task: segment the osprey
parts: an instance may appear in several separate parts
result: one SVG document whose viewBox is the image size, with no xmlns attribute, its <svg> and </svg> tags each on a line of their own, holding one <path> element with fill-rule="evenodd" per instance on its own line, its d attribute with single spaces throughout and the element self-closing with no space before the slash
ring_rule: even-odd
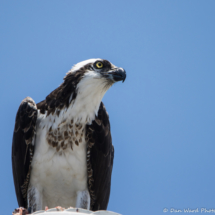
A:
<svg viewBox="0 0 215 215">
<path fill-rule="evenodd" d="M 106 210 L 109 200 L 114 151 L 110 130 L 109 117 L 104 105 L 101 101 L 107 90 L 116 82 L 125 80 L 126 76 L 125 70 L 115 66 L 107 60 L 97 59 L 91 59 L 76 64 L 66 75 L 62 84 L 48 95 L 46 99 L 37 104 L 29 97 L 25 98 L 21 103 L 17 112 L 13 137 L 12 150 L 12 164 L 14 181 L 17 199 L 20 207 L 30 208 L 30 212 L 40 210 L 46 206 L 53 207 L 60 205 L 63 207 L 74 207 L 95 210 Z"/>
</svg>

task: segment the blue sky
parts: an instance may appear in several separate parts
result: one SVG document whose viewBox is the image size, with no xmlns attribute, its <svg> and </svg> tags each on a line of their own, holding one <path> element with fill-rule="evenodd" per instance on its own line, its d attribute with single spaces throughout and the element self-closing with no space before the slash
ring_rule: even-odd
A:
<svg viewBox="0 0 215 215">
<path fill-rule="evenodd" d="M 214 171 L 215 155 L 215 103 L 214 99 L 215 85 L 215 15 L 214 10 L 215 4 L 213 0 L 202 1 L 178 0 L 124 1 L 77 1 L 65 0 L 29 1 L 25 0 L 19 1 L 1 1 L 0 14 L 0 62 L 0 113 L 1 121 L 0 126 L 1 138 L 0 163 L 1 175 L 0 179 L 1 187 L 0 199 L 6 214 L 10 214 L 17 205 L 12 175 L 11 158 L 11 147 L 15 116 L 20 103 L 26 96 L 31 96 L 36 102 L 40 102 L 53 90 L 60 85 L 66 72 L 76 63 L 91 58 L 104 58 L 127 71 L 127 79 L 123 84 L 118 83 L 109 90 L 103 99 L 110 117 L 112 135 L 115 148 L 115 154 L 110 201 L 108 209 L 125 215 L 136 214 L 163 214 L 164 207 L 170 210 L 165 214 L 170 214 L 171 208 L 180 209 L 188 208 L 195 209 L 204 207 L 208 209 L 215 208 L 215 175 Z"/>
</svg>

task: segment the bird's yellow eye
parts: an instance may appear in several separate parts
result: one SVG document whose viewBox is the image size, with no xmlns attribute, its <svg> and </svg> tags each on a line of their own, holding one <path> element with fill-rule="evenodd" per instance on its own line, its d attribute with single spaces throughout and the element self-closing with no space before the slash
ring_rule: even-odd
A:
<svg viewBox="0 0 215 215">
<path fill-rule="evenodd" d="M 97 62 L 96 65 L 97 68 L 99 69 L 103 68 L 103 63 L 101 62 Z"/>
</svg>

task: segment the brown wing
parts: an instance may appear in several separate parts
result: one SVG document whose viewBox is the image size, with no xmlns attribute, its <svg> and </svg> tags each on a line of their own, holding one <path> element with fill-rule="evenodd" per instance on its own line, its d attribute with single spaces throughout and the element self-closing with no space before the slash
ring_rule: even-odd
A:
<svg viewBox="0 0 215 215">
<path fill-rule="evenodd" d="M 92 124 L 87 126 L 87 137 L 89 138 L 88 143 L 87 156 L 88 178 L 88 188 L 90 193 L 91 199 L 91 210 L 95 211 L 98 210 L 106 210 L 108 205 L 110 192 L 111 182 L 111 177 L 113 164 L 114 152 L 114 148 L 112 144 L 112 139 L 110 131 L 110 127 L 109 118 L 103 103 L 101 103 L 99 108 L 98 115 Z"/>
<path fill-rule="evenodd" d="M 37 115 L 37 110 L 35 102 L 29 97 L 26 97 L 21 103 L 17 113 L 13 137 L 12 148 L 12 163 L 14 183 L 17 197 L 18 203 L 20 207 L 27 207 L 27 191 L 30 178 L 31 167 L 31 163 L 34 151 L 34 146 L 32 143 L 35 134 Z"/>
</svg>

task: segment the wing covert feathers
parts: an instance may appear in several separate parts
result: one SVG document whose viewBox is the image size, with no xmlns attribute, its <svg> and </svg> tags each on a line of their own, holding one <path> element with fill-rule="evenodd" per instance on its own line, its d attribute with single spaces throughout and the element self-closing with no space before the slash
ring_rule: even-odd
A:
<svg viewBox="0 0 215 215">
<path fill-rule="evenodd" d="M 27 207 L 27 191 L 30 178 L 31 167 L 31 163 L 34 151 L 34 146 L 33 142 L 35 134 L 36 128 L 37 112 L 37 108 L 35 103 L 30 97 L 26 97 L 21 103 L 18 110 L 16 117 L 15 126 L 13 135 L 12 150 L 12 163 L 14 183 L 16 192 L 17 199 L 20 207 Z"/>
<path fill-rule="evenodd" d="M 88 181 L 88 188 L 90 193 L 91 199 L 91 210 L 95 211 L 98 210 L 106 210 L 108 204 L 110 192 L 111 181 L 111 177 L 113 164 L 114 152 L 114 148 L 112 144 L 112 139 L 111 135 L 110 128 L 109 118 L 105 108 L 104 104 L 101 102 L 97 117 L 92 123 L 92 124 L 87 126 L 87 136 L 88 140 L 87 157 Z"/>
</svg>

